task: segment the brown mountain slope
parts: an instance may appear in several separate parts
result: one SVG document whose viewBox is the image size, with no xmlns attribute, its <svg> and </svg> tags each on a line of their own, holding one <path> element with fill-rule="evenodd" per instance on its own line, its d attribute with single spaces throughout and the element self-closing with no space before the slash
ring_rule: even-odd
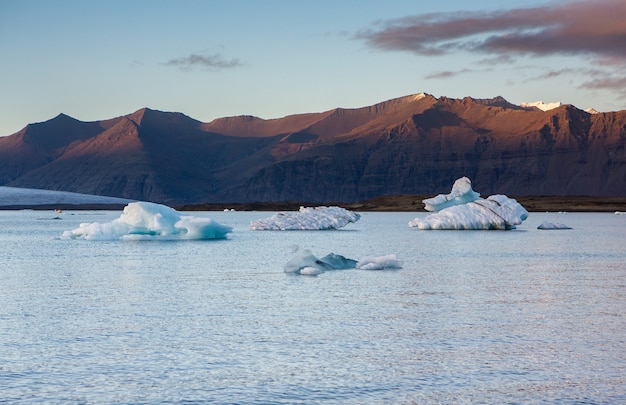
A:
<svg viewBox="0 0 626 405">
<path fill-rule="evenodd" d="M 364 200 L 378 195 L 445 192 L 456 178 L 467 174 L 472 178 L 477 189 L 485 194 L 502 193 L 517 195 L 622 195 L 626 192 L 626 169 L 624 151 L 624 112 L 592 115 L 568 105 L 548 112 L 533 109 L 511 108 L 477 103 L 469 99 L 460 100 L 442 99 L 424 109 L 417 109 L 404 116 L 395 111 L 395 121 L 385 116 L 330 142 L 311 143 L 260 171 L 244 185 L 250 201 L 283 200 L 289 198 L 302 201 L 343 201 Z M 234 192 L 227 197 L 234 198 Z"/>
<path fill-rule="evenodd" d="M 570 105 L 547 111 L 513 105 L 500 97 L 492 99 L 452 99 L 419 94 L 356 109 L 336 109 L 321 113 L 304 114 L 269 120 L 246 116 L 224 118 L 202 123 L 180 113 L 169 113 L 143 109 L 124 117 L 89 124 L 61 115 L 45 123 L 33 124 L 11 136 L 0 139 L 0 185 L 71 191 L 179 204 L 209 202 L 306 201 L 317 203 L 358 201 L 391 194 L 431 194 L 449 191 L 450 184 L 458 177 L 469 176 L 481 194 L 626 196 L 626 111 L 591 115 Z"/>
<path fill-rule="evenodd" d="M 60 113 L 58 116 L 44 123 L 29 124 L 23 129 L 12 136 L 0 137 L 0 183 L 6 183 L 23 174 L 59 157 L 70 144 L 91 138 L 106 128 L 100 122 L 82 122 Z M 104 121 L 105 125 L 110 123 Z"/>
</svg>

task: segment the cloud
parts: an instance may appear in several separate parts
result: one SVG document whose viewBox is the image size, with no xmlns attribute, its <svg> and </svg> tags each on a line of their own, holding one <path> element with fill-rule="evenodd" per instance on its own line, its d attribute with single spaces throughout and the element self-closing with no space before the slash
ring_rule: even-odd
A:
<svg viewBox="0 0 626 405">
<path fill-rule="evenodd" d="M 372 48 L 388 51 L 410 52 L 422 56 L 431 57 L 462 52 L 489 55 L 476 63 L 479 65 L 514 64 L 516 56 L 572 56 L 586 59 L 595 69 L 565 69 L 549 71 L 535 79 L 549 79 L 565 75 L 576 75 L 583 78 L 579 88 L 590 90 L 604 90 L 622 95 L 626 94 L 626 0 L 576 0 L 567 2 L 549 3 L 544 6 L 483 12 L 430 13 L 377 22 L 371 27 L 354 34 L 353 38 L 364 42 Z M 449 78 L 476 70 L 465 69 L 458 71 L 445 71 L 427 75 L 427 79 Z"/>
<path fill-rule="evenodd" d="M 504 55 L 516 54 L 547 55 L 583 55 L 618 58 L 626 64 L 626 53 L 623 48 L 626 40 L 626 2 L 622 0 L 597 0 L 562 3 L 540 7 L 488 12 L 433 13 L 407 17 L 379 23 L 380 27 L 359 32 L 355 37 L 378 49 L 394 51 L 407 51 L 426 56 L 441 55 L 459 51 L 480 52 Z"/>
<path fill-rule="evenodd" d="M 479 64 L 484 65 L 488 65 L 490 66 L 496 64 L 511 64 L 515 63 L 515 59 L 509 55 L 501 55 L 490 58 L 486 58 L 478 62 Z"/>
<path fill-rule="evenodd" d="M 425 79 L 445 79 L 457 76 L 468 73 L 481 72 L 489 71 L 492 69 L 484 69 L 480 70 L 465 68 L 460 70 L 454 71 L 444 71 L 432 73 L 425 76 Z"/>
<path fill-rule="evenodd" d="M 178 67 L 182 70 L 189 71 L 197 67 L 213 70 L 219 70 L 235 68 L 243 65 L 238 58 L 226 59 L 219 53 L 210 54 L 192 53 L 189 56 L 171 59 L 163 64 L 165 65 Z"/>
<path fill-rule="evenodd" d="M 532 80 L 549 79 L 562 76 L 565 75 L 575 73 L 579 73 L 580 69 L 565 68 L 564 69 L 556 70 L 552 70 L 542 74 L 534 77 L 528 80 Z"/>
<path fill-rule="evenodd" d="M 601 77 L 597 77 L 582 84 L 580 88 L 591 90 L 608 90 L 615 91 L 619 92 L 622 96 L 626 96 L 626 76 L 612 76 L 609 75 Z"/>
</svg>

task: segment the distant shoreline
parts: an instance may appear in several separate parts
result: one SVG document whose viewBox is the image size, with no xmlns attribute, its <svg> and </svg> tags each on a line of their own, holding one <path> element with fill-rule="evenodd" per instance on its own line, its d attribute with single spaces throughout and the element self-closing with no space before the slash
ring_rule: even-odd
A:
<svg viewBox="0 0 626 405">
<path fill-rule="evenodd" d="M 318 203 L 314 204 L 301 202 L 263 202 L 239 204 L 198 204 L 174 206 L 178 211 L 222 211 L 226 209 L 233 209 L 237 211 L 289 211 L 298 210 L 300 206 L 336 205 L 353 211 L 372 212 L 425 212 L 422 200 L 433 196 L 431 195 L 399 195 L 378 197 L 366 201 L 353 203 Z M 530 212 L 560 211 L 569 212 L 605 212 L 626 211 L 626 197 L 554 196 L 527 196 L 525 197 L 513 197 Z"/>
<path fill-rule="evenodd" d="M 180 211 L 222 211 L 226 210 L 247 211 L 296 211 L 302 206 L 318 206 L 322 205 L 331 206 L 336 205 L 353 211 L 372 212 L 425 212 L 422 200 L 433 196 L 431 195 L 397 195 L 378 197 L 361 202 L 349 203 L 317 203 L 295 202 L 266 202 L 244 203 L 215 203 L 172 205 L 172 207 Z M 626 212 L 626 197 L 559 196 L 525 196 L 521 197 L 513 197 L 530 212 L 612 212 L 619 211 Z M 0 206 L 0 210 L 37 210 L 41 211 L 58 209 L 63 210 L 122 210 L 126 204 L 79 204 L 59 203 L 61 204 L 15 205 Z"/>
</svg>

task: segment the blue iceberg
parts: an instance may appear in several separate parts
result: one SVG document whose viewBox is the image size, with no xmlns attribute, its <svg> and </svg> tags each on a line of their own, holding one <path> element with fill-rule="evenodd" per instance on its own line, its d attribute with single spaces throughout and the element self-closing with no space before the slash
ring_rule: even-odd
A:
<svg viewBox="0 0 626 405">
<path fill-rule="evenodd" d="M 221 224 L 209 218 L 186 216 L 171 208 L 163 205 L 147 202 L 132 202 L 125 207 L 120 217 L 112 221 L 104 223 L 83 223 L 76 229 L 63 232 L 61 239 L 112 240 L 192 240 L 225 239 L 227 234 L 232 232 L 232 228 Z"/>
<path fill-rule="evenodd" d="M 305 275 L 317 275 L 326 271 L 349 269 L 376 270 L 393 269 L 397 269 L 401 268 L 402 262 L 397 259 L 396 255 L 389 255 L 377 257 L 373 256 L 367 256 L 358 261 L 334 253 L 330 253 L 322 258 L 318 258 L 312 254 L 310 250 L 302 250 L 296 249 L 297 255 L 287 262 L 284 267 L 284 272 Z"/>
</svg>

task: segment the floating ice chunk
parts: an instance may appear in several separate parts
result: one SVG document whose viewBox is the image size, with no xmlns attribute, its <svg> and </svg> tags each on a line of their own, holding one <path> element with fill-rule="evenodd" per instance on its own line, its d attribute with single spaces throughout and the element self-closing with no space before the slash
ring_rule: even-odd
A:
<svg viewBox="0 0 626 405">
<path fill-rule="evenodd" d="M 615 215 L 626 215 L 626 212 L 619 211 L 615 211 Z"/>
<path fill-rule="evenodd" d="M 570 229 L 572 229 L 572 228 L 564 224 L 556 222 L 552 222 L 544 221 L 536 229 L 547 230 Z"/>
<path fill-rule="evenodd" d="M 318 260 L 328 267 L 335 269 L 346 269 L 355 268 L 357 265 L 357 260 L 349 259 L 341 255 L 338 255 L 333 253 L 330 253 Z"/>
<path fill-rule="evenodd" d="M 317 275 L 323 272 L 324 271 L 317 267 L 304 267 L 304 268 L 300 270 L 299 274 L 304 275 L 308 275 L 312 276 L 313 275 Z"/>
<path fill-rule="evenodd" d="M 61 239 L 113 240 L 123 239 L 128 240 L 163 239 L 184 240 L 224 239 L 228 233 L 232 232 L 232 228 L 218 223 L 209 218 L 204 218 L 181 215 L 178 211 L 163 205 L 146 202 L 133 202 L 126 206 L 118 219 L 105 223 L 83 223 L 76 229 L 63 232 Z"/>
<path fill-rule="evenodd" d="M 468 196 L 456 200 L 456 204 L 447 207 L 424 218 L 416 218 L 409 222 L 409 226 L 418 228 L 422 230 L 468 230 L 513 229 L 528 217 L 528 212 L 515 200 L 503 195 L 493 195 L 484 200 L 477 197 L 468 202 L 458 203 L 464 198 L 473 198 L 473 191 L 468 193 L 466 187 L 468 183 L 464 181 L 459 183 L 458 194 L 454 192 L 447 196 L 456 196 L 451 199 L 436 201 L 436 205 L 430 207 L 438 209 L 459 196 Z M 442 196 L 438 196 L 433 199 L 424 200 L 425 205 L 427 201 L 436 199 Z M 455 186 L 462 180 L 467 178 L 463 178 L 456 181 Z M 466 192 L 462 193 L 465 188 Z"/>
<path fill-rule="evenodd" d="M 301 207 L 299 211 L 287 212 L 280 212 L 275 214 L 270 218 L 254 221 L 248 226 L 252 230 L 318 230 L 337 229 L 343 227 L 349 223 L 359 221 L 360 215 L 340 207 L 322 207 Z"/>
<path fill-rule="evenodd" d="M 300 274 L 304 268 L 317 268 L 323 271 L 322 264 L 318 263 L 319 259 L 308 250 L 297 251 L 297 255 L 287 262 L 284 266 L 284 272 L 289 273 L 295 273 Z"/>
<path fill-rule="evenodd" d="M 296 256 L 287 262 L 284 267 L 284 272 L 291 273 L 311 275 L 315 275 L 325 271 L 345 269 L 352 269 L 356 267 L 357 260 L 349 259 L 343 256 L 331 253 L 319 259 L 308 250 L 298 251 Z"/>
<path fill-rule="evenodd" d="M 356 268 L 366 270 L 400 269 L 403 263 L 397 259 L 396 255 L 390 255 L 376 257 L 370 256 L 360 259 L 356 265 Z"/>
<path fill-rule="evenodd" d="M 471 182 L 469 178 L 463 177 L 456 180 L 450 193 L 446 195 L 440 194 L 436 196 L 422 201 L 424 203 L 426 211 L 436 212 L 455 205 L 458 205 L 473 201 L 479 198 L 480 194 L 472 190 Z"/>
<path fill-rule="evenodd" d="M 395 255 L 390 255 L 377 257 L 369 256 L 357 261 L 337 254 L 331 253 L 319 259 L 308 250 L 297 250 L 297 255 L 286 263 L 284 267 L 284 272 L 305 275 L 316 275 L 326 271 L 345 269 L 361 269 L 368 270 L 397 269 L 401 268 L 402 262 L 398 260 Z"/>
</svg>

